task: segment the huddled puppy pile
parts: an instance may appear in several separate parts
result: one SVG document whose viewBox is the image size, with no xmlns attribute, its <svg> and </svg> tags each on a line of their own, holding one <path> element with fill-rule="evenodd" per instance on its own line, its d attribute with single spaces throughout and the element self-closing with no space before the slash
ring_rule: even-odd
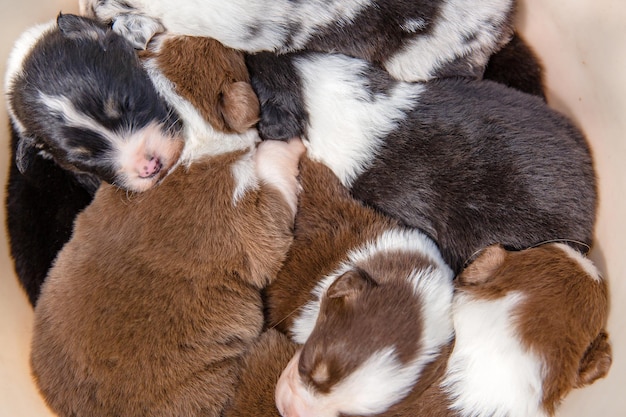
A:
<svg viewBox="0 0 626 417">
<path fill-rule="evenodd" d="M 605 376 L 611 365 L 611 346 L 605 329 L 609 307 L 607 282 L 584 255 L 593 244 L 597 197 L 593 160 L 585 137 L 573 123 L 547 106 L 542 90 L 540 65 L 513 29 L 513 0 L 408 2 L 367 0 L 294 2 L 245 0 L 192 2 L 80 0 L 82 16 L 65 15 L 23 33 L 10 57 L 5 82 L 12 133 L 12 163 L 7 191 L 7 226 L 16 272 L 36 310 L 31 363 L 37 386 L 52 410 L 60 416 L 386 416 L 552 416 L 567 393 Z"/>
</svg>

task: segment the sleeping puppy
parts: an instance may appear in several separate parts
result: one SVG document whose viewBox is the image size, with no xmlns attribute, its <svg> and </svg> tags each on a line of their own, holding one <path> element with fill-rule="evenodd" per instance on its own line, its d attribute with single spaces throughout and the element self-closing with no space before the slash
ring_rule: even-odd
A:
<svg viewBox="0 0 626 417">
<path fill-rule="evenodd" d="M 311 158 L 327 164 L 355 197 L 410 226 L 424 231 L 438 243 L 446 261 L 458 273 L 473 254 L 490 244 L 499 243 L 508 248 L 521 249 L 549 240 L 560 239 L 591 245 L 596 211 L 596 181 L 590 150 L 582 133 L 566 118 L 548 107 L 543 100 L 486 80 L 444 79 L 421 83 L 396 82 L 386 73 L 361 60 L 337 54 L 302 53 L 284 55 L 258 54 L 247 58 L 254 61 L 252 78 L 261 103 L 261 121 L 276 131 L 279 137 L 301 131 Z M 269 72 L 270 64 L 278 60 L 283 62 Z"/>
<path fill-rule="evenodd" d="M 190 158 L 180 153 L 184 142 L 207 142 L 213 145 L 212 154 L 231 151 L 258 140 L 256 133 L 248 130 L 258 121 L 258 101 L 250 86 L 242 54 L 209 39 L 161 36 L 152 43 L 141 61 L 137 59 L 134 49 L 120 36 L 91 20 L 71 15 L 59 15 L 57 21 L 30 29 L 17 41 L 9 62 L 7 77 L 8 106 L 14 132 L 12 165 L 7 190 L 7 226 L 16 273 L 34 306 L 40 287 L 57 253 L 70 236 L 74 218 L 90 201 L 101 179 L 132 191 L 142 191 L 158 183 L 175 165 Z M 65 103 L 55 110 L 46 106 L 51 103 Z M 193 62 L 189 51 L 202 52 Z"/>
<path fill-rule="evenodd" d="M 5 88 L 12 135 L 11 162 L 6 199 L 6 219 L 11 254 L 17 275 L 33 306 L 37 302 L 41 285 L 57 253 L 70 237 L 75 216 L 89 203 L 102 180 L 130 190 L 144 190 L 156 184 L 176 161 L 183 146 L 178 118 L 158 94 L 137 58 L 134 50 L 123 38 L 93 21 L 71 15 L 59 15 L 57 20 L 28 29 L 16 42 L 9 59 L 5 82 Z"/>
<path fill-rule="evenodd" d="M 530 417 L 553 415 L 561 399 L 572 389 L 587 385 L 606 375 L 611 363 L 611 348 L 605 331 L 608 309 L 608 287 L 591 262 L 564 244 L 550 244 L 512 253 L 496 245 L 483 250 L 456 280 L 451 314 L 454 326 L 454 339 L 443 316 L 449 309 L 449 280 L 433 281 L 437 269 L 421 270 L 422 286 L 430 281 L 429 294 L 401 287 L 401 281 L 412 274 L 397 273 L 414 265 L 420 257 L 403 257 L 401 251 L 372 251 L 370 246 L 381 226 L 389 238 L 398 225 L 355 201 L 326 167 L 303 158 L 300 173 L 302 189 L 295 226 L 294 241 L 277 279 L 268 287 L 267 298 L 270 328 L 247 351 L 235 396 L 225 414 L 229 417 L 278 416 L 278 409 L 284 417 L 353 415 L 457 417 L 505 415 Z M 435 322 L 444 342 L 431 351 L 428 364 L 413 378 L 402 379 L 402 366 L 387 375 L 379 354 L 389 345 L 404 359 L 421 351 L 414 342 Z M 347 254 L 360 259 L 359 267 L 351 269 Z M 403 395 L 389 394 L 405 382 Z M 349 271 L 337 277 L 336 268 Z M 277 409 L 272 402 L 275 385 Z M 383 378 L 385 387 L 375 385 Z M 285 331 L 290 339 L 275 330 Z"/>
<path fill-rule="evenodd" d="M 157 186 L 143 193 L 131 194 L 108 184 L 100 186 L 93 201 L 76 219 L 73 236 L 59 254 L 44 285 L 36 307 L 31 357 L 31 366 L 38 388 L 53 411 L 60 416 L 219 416 L 234 392 L 243 353 L 262 331 L 263 309 L 261 289 L 273 279 L 281 265 L 291 241 L 297 195 L 297 159 L 303 148 L 300 141 L 286 143 L 268 142 L 226 153 L 215 155 L 211 146 L 192 149 L 186 144 L 189 163 L 174 170 Z"/>
<path fill-rule="evenodd" d="M 324 400 L 312 415 L 379 413 L 405 396 L 418 379 L 430 379 L 432 361 L 453 338 L 451 311 L 453 274 L 442 258 L 435 244 L 420 231 L 407 229 L 355 200 L 326 166 L 304 158 L 300 168 L 301 191 L 294 232 L 294 240 L 282 269 L 266 291 L 268 326 L 287 332 L 292 340 L 304 346 L 294 359 L 302 373 L 311 376 L 307 381 L 312 390 L 332 394 L 328 401 Z M 316 321 L 329 332 L 315 332 Z"/>
<path fill-rule="evenodd" d="M 177 116 L 159 95 L 143 68 L 132 47 L 126 40 L 107 28 L 93 21 L 71 15 L 59 15 L 56 21 L 36 26 L 27 31 L 18 39 L 10 56 L 5 81 L 9 114 L 11 122 L 19 137 L 15 158 L 18 169 L 24 174 L 31 160 L 39 154 L 55 161 L 61 168 L 87 174 L 131 191 L 144 191 L 154 185 L 164 176 L 177 160 L 183 145 Z"/>
<path fill-rule="evenodd" d="M 422 81 L 438 77 L 453 76 L 481 77 L 488 59 L 496 51 L 511 37 L 514 0 L 493 0 L 476 3 L 459 0 L 446 0 L 414 2 L 399 0 L 344 0 L 295 2 L 287 0 L 262 1 L 258 0 L 205 1 L 201 2 L 186 1 L 174 3 L 166 0 L 79 0 L 81 14 L 97 18 L 106 23 L 113 23 L 113 29 L 129 37 L 138 48 L 143 48 L 154 33 L 166 31 L 178 34 L 211 37 L 228 46 L 249 52 L 269 51 L 281 53 L 303 49 L 327 52 L 339 52 L 367 60 L 385 69 L 395 78 L 407 81 Z"/>
<path fill-rule="evenodd" d="M 542 246 L 517 252 L 509 252 L 498 246 L 489 247 L 457 278 L 453 307 L 455 339 L 433 362 L 433 373 L 427 378 L 420 378 L 406 397 L 380 412 L 349 413 L 352 415 L 374 415 L 382 417 L 408 417 L 417 415 L 431 417 L 470 417 L 509 416 L 522 417 L 553 416 L 563 398 L 572 390 L 592 383 L 607 374 L 612 360 L 611 347 L 605 329 L 608 311 L 608 296 L 607 285 L 590 261 L 566 245 L 547 244 Z M 330 355 L 332 368 L 328 369 L 321 365 L 311 368 L 305 355 L 322 357 L 321 363 L 326 365 L 324 354 L 337 348 L 343 352 L 359 352 L 365 349 L 363 339 L 342 339 L 341 344 L 335 347 L 335 335 L 349 330 L 349 320 L 344 317 L 354 307 L 346 300 L 340 307 L 330 308 L 331 300 L 323 299 L 321 309 L 310 338 L 285 367 L 276 386 L 276 403 L 283 417 L 314 416 L 339 416 L 344 409 L 334 409 L 338 401 L 332 388 L 353 380 L 358 387 L 374 375 L 354 372 L 344 375 L 333 373 L 332 369 L 343 369 L 350 363 L 341 355 Z M 385 322 L 389 332 L 402 331 L 402 317 L 388 317 L 384 308 L 365 308 L 369 300 L 362 300 L 360 321 L 373 321 L 379 315 L 390 318 Z M 287 351 L 294 348 L 288 343 L 282 342 L 281 348 L 274 348 L 274 352 Z M 248 367 L 259 375 L 262 365 L 254 363 Z M 374 330 L 368 337 L 375 339 L 381 334 Z M 275 362 L 286 363 L 282 356 L 276 356 Z M 387 302 L 395 305 L 396 299 L 391 297 Z M 267 412 L 264 416 L 275 416 L 277 412 Z M 362 288 L 352 288 L 355 293 Z"/>
</svg>

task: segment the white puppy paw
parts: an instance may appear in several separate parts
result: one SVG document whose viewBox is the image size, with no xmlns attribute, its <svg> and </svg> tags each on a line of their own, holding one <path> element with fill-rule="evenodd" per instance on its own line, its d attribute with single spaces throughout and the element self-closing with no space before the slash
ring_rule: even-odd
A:
<svg viewBox="0 0 626 417">
<path fill-rule="evenodd" d="M 299 172 L 298 167 L 300 158 L 304 152 L 305 148 L 301 140 L 296 138 L 286 142 L 271 140 L 264 141 L 259 144 L 255 156 L 255 164 L 258 177 L 265 182 L 277 188 L 283 195 L 295 215 L 297 208 L 297 203 L 300 187 L 297 176 Z"/>
<path fill-rule="evenodd" d="M 158 20 L 146 16 L 133 14 L 121 14 L 114 19 L 113 26 L 113 31 L 130 41 L 135 49 L 145 50 L 152 37 L 158 33 L 163 33 L 165 29 Z"/>
</svg>

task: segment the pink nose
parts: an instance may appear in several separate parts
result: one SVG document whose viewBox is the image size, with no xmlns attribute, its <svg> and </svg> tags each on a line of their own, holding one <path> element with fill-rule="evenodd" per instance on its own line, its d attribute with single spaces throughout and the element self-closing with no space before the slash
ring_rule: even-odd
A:
<svg viewBox="0 0 626 417">
<path fill-rule="evenodd" d="M 151 157 L 149 160 L 147 159 L 142 163 L 139 172 L 139 176 L 142 178 L 148 178 L 153 176 L 159 173 L 162 167 L 162 163 L 160 162 L 159 158 L 155 157 Z"/>
</svg>

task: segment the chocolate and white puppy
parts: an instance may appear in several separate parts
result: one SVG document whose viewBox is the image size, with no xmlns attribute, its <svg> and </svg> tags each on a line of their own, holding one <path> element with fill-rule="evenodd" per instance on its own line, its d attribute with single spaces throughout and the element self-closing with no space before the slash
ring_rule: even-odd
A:
<svg viewBox="0 0 626 417">
<path fill-rule="evenodd" d="M 611 349 L 605 329 L 608 311 L 608 286 L 591 262 L 564 244 L 550 244 L 512 253 L 497 245 L 487 248 L 456 278 L 452 310 L 455 338 L 433 350 L 428 363 L 415 378 L 403 378 L 401 365 L 388 375 L 381 355 L 387 347 L 405 358 L 418 354 L 427 344 L 413 344 L 438 315 L 449 310 L 448 297 L 441 297 L 446 281 L 431 280 L 430 295 L 403 287 L 401 278 L 412 275 L 398 272 L 412 267 L 421 257 L 403 257 L 401 251 L 365 251 L 381 225 L 389 237 L 397 224 L 354 201 L 327 168 L 303 158 L 300 175 L 302 188 L 295 226 L 295 237 L 282 270 L 267 292 L 270 325 L 285 332 L 300 345 L 269 329 L 247 351 L 237 392 L 225 415 L 232 417 L 281 415 L 285 417 L 355 415 L 457 417 L 505 415 L 525 417 L 553 415 L 557 406 L 570 390 L 587 385 L 606 375 L 611 363 Z M 362 249 L 350 255 L 361 259 L 359 267 L 351 269 L 345 255 L 360 241 Z M 422 286 L 432 278 L 435 269 L 421 272 Z M 333 272 L 338 264 L 349 271 L 338 277 Z M 403 385 L 403 394 L 394 396 L 388 392 Z M 271 402 L 275 385 L 278 409 Z M 386 386 L 376 385 L 382 377 Z"/>
<path fill-rule="evenodd" d="M 446 261 L 458 273 L 472 254 L 491 244 L 500 243 L 508 248 L 521 249 L 555 238 L 592 244 L 596 207 L 596 181 L 592 158 L 585 137 L 566 117 L 549 108 L 542 99 L 487 80 L 443 79 L 420 83 L 402 83 L 364 61 L 342 55 L 311 52 L 287 55 L 258 54 L 247 58 L 256 62 L 252 79 L 262 104 L 261 124 L 268 113 L 273 115 L 267 123 L 274 126 L 277 136 L 302 132 L 310 157 L 327 164 L 357 198 L 410 226 L 423 230 L 438 243 Z M 283 61 L 280 66 L 271 66 L 277 60 Z"/>
<path fill-rule="evenodd" d="M 101 179 L 131 191 L 143 191 L 159 182 L 174 165 L 189 159 L 184 155 L 180 158 L 183 142 L 210 142 L 214 154 L 236 149 L 258 139 L 256 133 L 247 132 L 258 120 L 258 101 L 250 86 L 243 55 L 209 39 L 161 36 L 152 43 L 140 62 L 132 47 L 123 38 L 92 20 L 72 15 L 60 15 L 56 21 L 30 29 L 17 41 L 10 59 L 7 77 L 8 106 L 13 128 L 13 151 L 7 193 L 7 226 L 16 273 L 34 306 L 40 287 L 57 253 L 70 236 L 74 218 L 90 201 Z"/>
<path fill-rule="evenodd" d="M 446 76 L 463 76 L 480 77 L 490 56 L 508 40 L 512 32 L 513 0 L 493 0 L 478 2 L 457 0 L 417 1 L 395 0 L 343 0 L 296 2 L 288 0 L 237 0 L 225 1 L 211 0 L 202 2 L 157 0 L 79 0 L 82 14 L 113 24 L 113 28 L 133 40 L 137 47 L 143 48 L 154 33 L 165 30 L 177 34 L 212 37 L 228 46 L 249 52 L 270 51 L 281 53 L 303 49 L 329 52 L 334 51 L 365 59 L 384 68 L 397 79 L 416 81 Z"/>
<path fill-rule="evenodd" d="M 266 292 L 269 325 L 285 332 L 296 342 L 305 345 L 291 361 L 309 386 L 302 395 L 328 396 L 318 404 L 314 414 L 325 415 L 340 413 L 351 415 L 381 412 L 407 394 L 418 379 L 429 378 L 433 360 L 452 339 L 451 307 L 453 287 L 451 270 L 444 262 L 435 244 L 421 232 L 404 228 L 395 221 L 367 207 L 353 198 L 328 167 L 305 158 L 301 163 L 300 178 L 302 187 L 294 231 L 294 240 L 283 267 Z M 325 331 L 317 332 L 315 326 L 323 327 Z"/>
<path fill-rule="evenodd" d="M 569 247 L 561 244 L 547 244 L 542 246 L 517 252 L 509 252 L 498 246 L 489 247 L 457 278 L 453 307 L 455 339 L 433 362 L 430 375 L 419 378 L 409 394 L 400 401 L 389 405 L 383 412 L 350 413 L 350 415 L 454 417 L 514 416 L 519 417 L 553 416 L 563 398 L 573 389 L 583 387 L 607 375 L 612 361 L 611 347 L 605 329 L 608 312 L 608 286 L 591 262 Z M 335 398 L 336 391 L 318 383 L 326 378 L 338 386 L 354 380 L 355 387 L 372 377 L 369 373 L 341 375 L 319 366 L 312 371 L 305 360 L 296 355 L 286 366 L 276 386 L 276 402 L 283 417 L 322 416 L 339 416 L 343 409 L 335 407 L 341 399 Z M 312 333 L 323 336 L 307 339 L 302 350 L 302 356 L 308 351 L 325 352 L 333 345 L 335 335 L 350 331 L 345 318 L 340 318 L 346 310 L 323 309 Z M 361 352 L 367 344 L 357 338 L 345 338 L 339 348 L 345 352 Z M 359 319 L 365 321 L 375 320 L 379 314 L 386 315 L 385 309 L 370 304 Z M 386 324 L 389 332 L 402 331 L 402 320 L 392 315 Z M 341 355 L 333 355 L 332 369 L 341 369 L 349 364 Z M 283 341 L 275 352 L 287 351 L 293 347 Z M 376 339 L 381 331 L 373 331 L 370 337 Z M 254 372 L 263 365 L 247 366 Z M 387 303 L 395 305 L 396 299 L 391 297 Z M 278 354 L 275 361 L 286 362 Z M 276 412 L 267 412 L 264 416 L 275 416 Z"/>
</svg>

